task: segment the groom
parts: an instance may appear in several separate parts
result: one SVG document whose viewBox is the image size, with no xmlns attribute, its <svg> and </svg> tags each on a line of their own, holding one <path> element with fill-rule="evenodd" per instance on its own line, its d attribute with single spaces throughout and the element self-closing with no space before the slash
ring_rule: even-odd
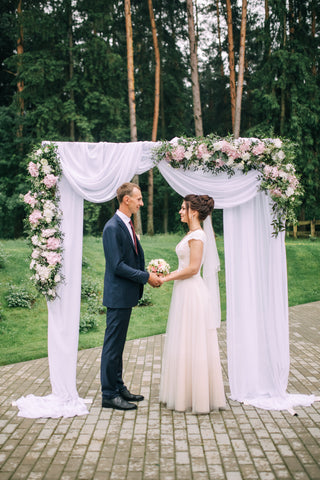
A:
<svg viewBox="0 0 320 480">
<path fill-rule="evenodd" d="M 142 401 L 144 396 L 131 394 L 124 384 L 122 377 L 122 356 L 132 309 L 142 296 L 144 284 L 148 283 L 154 287 L 160 286 L 159 278 L 153 273 L 145 272 L 144 254 L 138 238 L 137 239 L 131 219 L 132 214 L 136 213 L 143 204 L 141 191 L 139 186 L 133 183 L 125 183 L 117 189 L 117 197 L 119 204 L 119 208 L 116 213 L 106 224 L 103 231 L 103 244 L 106 264 L 105 269 L 103 303 L 107 308 L 107 324 L 102 352 L 101 367 L 102 407 L 120 410 L 131 410 L 137 408 L 136 404 L 130 402 Z"/>
</svg>

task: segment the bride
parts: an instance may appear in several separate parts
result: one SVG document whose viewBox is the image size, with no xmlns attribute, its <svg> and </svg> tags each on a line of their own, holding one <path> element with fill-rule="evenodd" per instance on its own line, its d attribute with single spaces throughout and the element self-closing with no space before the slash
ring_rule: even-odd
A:
<svg viewBox="0 0 320 480">
<path fill-rule="evenodd" d="M 212 299 L 213 292 L 209 292 L 206 283 L 200 274 L 200 270 L 205 258 L 206 253 L 207 237 L 201 226 L 201 222 L 212 212 L 214 205 L 213 199 L 206 195 L 187 195 L 184 199 L 180 212 L 181 221 L 188 224 L 189 231 L 176 247 L 176 251 L 179 261 L 179 266 L 177 270 L 160 279 L 162 283 L 174 280 L 174 284 L 169 314 L 162 366 L 160 390 L 160 402 L 164 403 L 169 409 L 180 411 L 192 410 L 193 413 L 207 413 L 214 409 L 225 408 L 226 404 L 222 376 L 217 336 L 216 327 L 216 316 L 220 314 L 220 304 L 214 305 Z"/>
</svg>

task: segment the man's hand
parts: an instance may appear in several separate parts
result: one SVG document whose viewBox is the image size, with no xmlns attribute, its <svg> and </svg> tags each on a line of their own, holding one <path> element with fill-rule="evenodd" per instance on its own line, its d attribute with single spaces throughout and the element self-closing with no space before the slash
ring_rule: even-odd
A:
<svg viewBox="0 0 320 480">
<path fill-rule="evenodd" d="M 149 276 L 148 283 L 153 287 L 159 287 L 162 283 L 160 279 L 156 274 L 152 273 L 151 272 Z"/>
</svg>

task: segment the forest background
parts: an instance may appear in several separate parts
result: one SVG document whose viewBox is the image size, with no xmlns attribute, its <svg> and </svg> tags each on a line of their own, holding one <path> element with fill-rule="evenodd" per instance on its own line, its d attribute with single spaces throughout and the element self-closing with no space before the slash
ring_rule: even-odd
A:
<svg viewBox="0 0 320 480">
<path fill-rule="evenodd" d="M 41 141 L 129 142 L 132 138 L 129 117 L 125 2 L 116 0 L 2 0 L 0 8 L 0 238 L 16 238 L 23 235 L 24 206 L 19 197 L 28 191 L 27 155 L 35 144 Z M 296 166 L 305 190 L 305 197 L 297 215 L 300 220 L 320 218 L 320 122 L 319 28 L 320 4 L 317 0 L 249 0 L 246 15 L 246 32 L 243 71 L 240 137 L 287 137 L 296 143 Z M 232 71 L 239 86 L 241 61 L 241 17 L 246 0 L 193 0 L 198 64 L 203 134 L 214 133 L 223 137 L 234 131 L 231 109 L 233 80 Z M 152 5 L 160 56 L 159 113 L 157 139 L 170 139 L 177 136 L 196 134 L 194 116 L 187 6 L 187 0 L 153 0 Z M 135 107 L 138 141 L 151 140 L 153 128 L 156 61 L 150 16 L 150 0 L 131 0 L 132 41 L 134 56 Z M 153 232 L 158 233 L 174 232 L 181 228 L 177 213 L 182 199 L 167 185 L 155 167 L 153 182 Z M 114 201 L 103 204 L 85 203 L 84 233 L 99 236 L 107 219 L 113 214 L 116 205 Z M 148 203 L 148 172 L 139 178 L 146 205 Z M 222 214 L 218 211 L 213 220 L 216 231 L 222 234 Z M 142 230 L 147 232 L 148 207 L 142 210 Z M 233 48 L 235 65 L 230 62 Z"/>
</svg>

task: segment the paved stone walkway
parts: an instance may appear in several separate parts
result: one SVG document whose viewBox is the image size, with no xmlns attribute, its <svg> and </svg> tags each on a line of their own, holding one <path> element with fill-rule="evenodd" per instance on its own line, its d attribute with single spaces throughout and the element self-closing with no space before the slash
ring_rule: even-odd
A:
<svg viewBox="0 0 320 480">
<path fill-rule="evenodd" d="M 320 401 L 307 408 L 297 408 L 298 417 L 292 416 L 286 411 L 270 412 L 228 401 L 227 410 L 206 415 L 196 415 L 168 411 L 158 404 L 158 396 L 163 335 L 126 342 L 125 355 L 125 378 L 129 388 L 145 395 L 146 399 L 133 413 L 102 409 L 99 380 L 100 347 L 79 352 L 78 371 L 78 390 L 81 397 L 94 399 L 88 416 L 63 419 L 25 419 L 17 416 L 17 408 L 12 406 L 12 401 L 24 394 L 46 395 L 51 392 L 46 358 L 28 362 L 0 367 L 0 479 L 91 480 L 224 480 L 320 479 Z M 290 308 L 291 348 L 291 367 L 288 391 L 320 395 L 320 302 Z M 221 353 L 226 390 L 228 394 L 225 325 L 219 331 Z"/>
</svg>

